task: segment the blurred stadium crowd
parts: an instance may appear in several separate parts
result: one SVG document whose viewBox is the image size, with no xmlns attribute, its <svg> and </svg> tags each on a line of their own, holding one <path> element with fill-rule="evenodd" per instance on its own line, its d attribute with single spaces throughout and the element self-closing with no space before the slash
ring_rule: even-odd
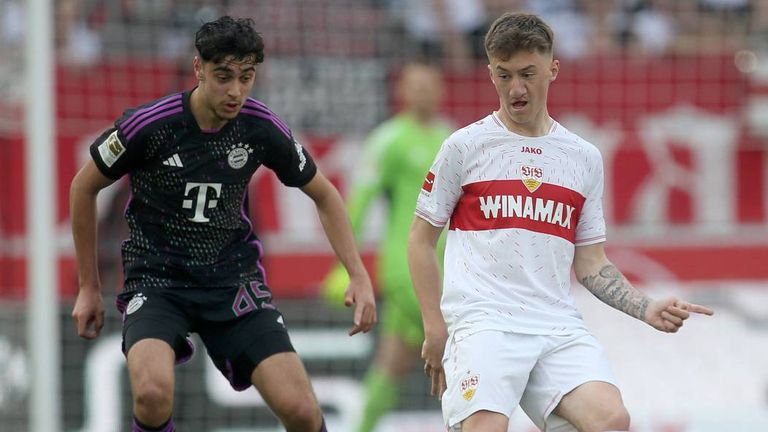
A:
<svg viewBox="0 0 768 432">
<path fill-rule="evenodd" d="M 482 40 L 487 24 L 503 10 L 527 10 L 541 15 L 555 28 L 560 43 L 556 48 L 561 59 L 624 51 L 634 55 L 660 55 L 731 51 L 747 47 L 765 48 L 768 43 L 768 2 L 761 0 L 366 0 L 261 1 L 241 0 L 62 0 L 56 2 L 56 43 L 62 61 L 74 66 L 86 66 L 109 56 L 144 55 L 185 59 L 191 48 L 189 35 L 201 22 L 222 14 L 253 17 L 266 38 L 269 54 L 276 56 L 312 55 L 375 56 L 397 60 L 405 56 L 425 56 L 446 61 L 451 67 L 465 67 L 470 59 L 483 56 Z M 6 48 L 18 47 L 20 53 L 24 32 L 22 0 L 1 0 L 0 5 L 0 40 Z"/>
</svg>

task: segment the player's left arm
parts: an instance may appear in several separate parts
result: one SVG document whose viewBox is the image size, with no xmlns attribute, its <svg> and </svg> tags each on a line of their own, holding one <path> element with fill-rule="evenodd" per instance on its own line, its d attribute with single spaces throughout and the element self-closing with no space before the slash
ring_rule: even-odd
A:
<svg viewBox="0 0 768 432">
<path fill-rule="evenodd" d="M 633 286 L 621 272 L 607 258 L 604 248 L 604 242 L 590 245 L 576 247 L 574 261 L 574 271 L 578 280 L 601 301 L 664 332 L 677 332 L 691 313 L 710 315 L 714 313 L 712 309 L 701 305 L 691 303 L 675 297 L 654 300 Z"/>
<path fill-rule="evenodd" d="M 344 265 L 350 277 L 350 284 L 345 297 L 345 303 L 348 307 L 355 303 L 354 325 L 349 335 L 371 330 L 377 319 L 375 300 L 371 281 L 359 255 L 348 215 L 343 201 L 338 191 L 321 172 L 317 171 L 311 180 L 301 188 L 315 203 L 320 220 L 327 237 L 340 262 Z"/>
</svg>

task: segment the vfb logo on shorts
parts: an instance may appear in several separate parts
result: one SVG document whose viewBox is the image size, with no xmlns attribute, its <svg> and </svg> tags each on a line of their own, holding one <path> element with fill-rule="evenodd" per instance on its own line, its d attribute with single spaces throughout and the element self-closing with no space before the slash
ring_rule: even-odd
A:
<svg viewBox="0 0 768 432">
<path fill-rule="evenodd" d="M 460 385 L 463 398 L 468 401 L 472 399 L 476 392 L 479 382 L 479 375 L 473 375 L 461 381 Z"/>
</svg>

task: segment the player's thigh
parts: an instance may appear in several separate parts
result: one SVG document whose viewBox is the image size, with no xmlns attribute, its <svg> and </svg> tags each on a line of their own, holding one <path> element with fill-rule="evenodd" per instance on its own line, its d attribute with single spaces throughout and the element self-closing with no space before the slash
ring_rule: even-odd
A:
<svg viewBox="0 0 768 432">
<path fill-rule="evenodd" d="M 252 385 L 252 374 L 263 361 L 275 354 L 287 352 L 295 352 L 287 332 L 282 314 L 274 309 L 258 309 L 247 314 L 228 321 L 219 322 L 215 321 L 206 321 L 196 326 L 196 330 L 205 344 L 209 356 L 214 364 L 229 381 L 232 387 L 237 390 L 244 390 Z"/>
<path fill-rule="evenodd" d="M 615 419 L 625 418 L 628 424 L 628 415 L 624 406 L 619 389 L 615 385 L 600 381 L 590 381 L 579 386 L 564 396 L 553 413 L 563 418 L 580 430 L 594 429 L 596 425 Z M 611 429 L 618 428 L 618 426 L 612 426 Z"/>
<path fill-rule="evenodd" d="M 174 369 L 176 356 L 171 346 L 163 340 L 149 338 L 143 339 L 132 345 L 127 355 L 127 361 L 132 393 L 136 397 L 142 397 L 150 395 L 154 398 L 172 399 L 175 380 Z"/>
<path fill-rule="evenodd" d="M 442 397 L 443 416 L 447 426 L 455 428 L 463 421 L 475 413 L 485 411 L 501 414 L 508 419 L 516 407 L 525 390 L 529 375 L 543 349 L 541 337 L 532 335 L 524 335 L 498 331 L 486 330 L 458 339 L 449 339 L 443 361 L 447 384 L 447 388 Z"/>
<path fill-rule="evenodd" d="M 413 291 L 410 281 L 399 280 L 399 285 L 384 286 L 384 295 L 380 324 L 381 332 L 376 352 L 375 362 L 377 366 L 393 377 L 404 377 L 420 360 L 420 354 L 424 336 L 420 310 L 415 296 L 404 295 L 402 291 Z"/>
<path fill-rule="evenodd" d="M 273 411 L 282 419 L 293 416 L 303 416 L 308 417 L 321 415 L 319 405 L 314 394 L 306 369 L 298 356 L 295 352 L 283 352 L 272 355 L 260 362 L 252 374 L 251 378 L 253 384 Z"/>
<path fill-rule="evenodd" d="M 555 411 L 565 396 L 581 385 L 591 382 L 601 382 L 606 383 L 614 388 L 615 378 L 603 348 L 593 336 L 584 330 L 573 335 L 561 336 L 546 336 L 547 350 L 531 373 L 527 388 L 520 402 L 521 407 L 536 425 L 541 429 L 562 431 L 575 429 L 572 425 Z"/>
<path fill-rule="evenodd" d="M 508 417 L 500 413 L 488 411 L 478 411 L 471 415 L 461 423 L 461 428 L 457 430 L 463 432 L 507 432 L 509 421 Z"/>
<path fill-rule="evenodd" d="M 190 329 L 190 319 L 185 307 L 171 296 L 167 296 L 158 291 L 137 291 L 129 293 L 123 293 L 118 296 L 119 308 L 123 314 L 122 343 L 122 349 L 126 357 L 136 344 L 146 339 L 161 340 L 172 349 L 174 363 L 181 363 L 189 359 L 193 353 L 194 347 L 188 337 Z"/>
</svg>

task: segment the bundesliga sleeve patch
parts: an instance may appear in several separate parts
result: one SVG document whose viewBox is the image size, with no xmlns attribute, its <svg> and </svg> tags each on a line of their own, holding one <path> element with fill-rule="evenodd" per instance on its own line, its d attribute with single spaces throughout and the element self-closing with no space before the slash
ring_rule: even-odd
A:
<svg viewBox="0 0 768 432">
<path fill-rule="evenodd" d="M 427 192 L 431 192 L 434 183 L 435 175 L 433 172 L 429 171 L 422 186 L 422 189 Z"/>
<path fill-rule="evenodd" d="M 98 147 L 98 150 L 102 160 L 107 167 L 111 167 L 125 152 L 126 149 L 117 136 L 117 131 L 115 131 L 107 137 Z"/>
</svg>

